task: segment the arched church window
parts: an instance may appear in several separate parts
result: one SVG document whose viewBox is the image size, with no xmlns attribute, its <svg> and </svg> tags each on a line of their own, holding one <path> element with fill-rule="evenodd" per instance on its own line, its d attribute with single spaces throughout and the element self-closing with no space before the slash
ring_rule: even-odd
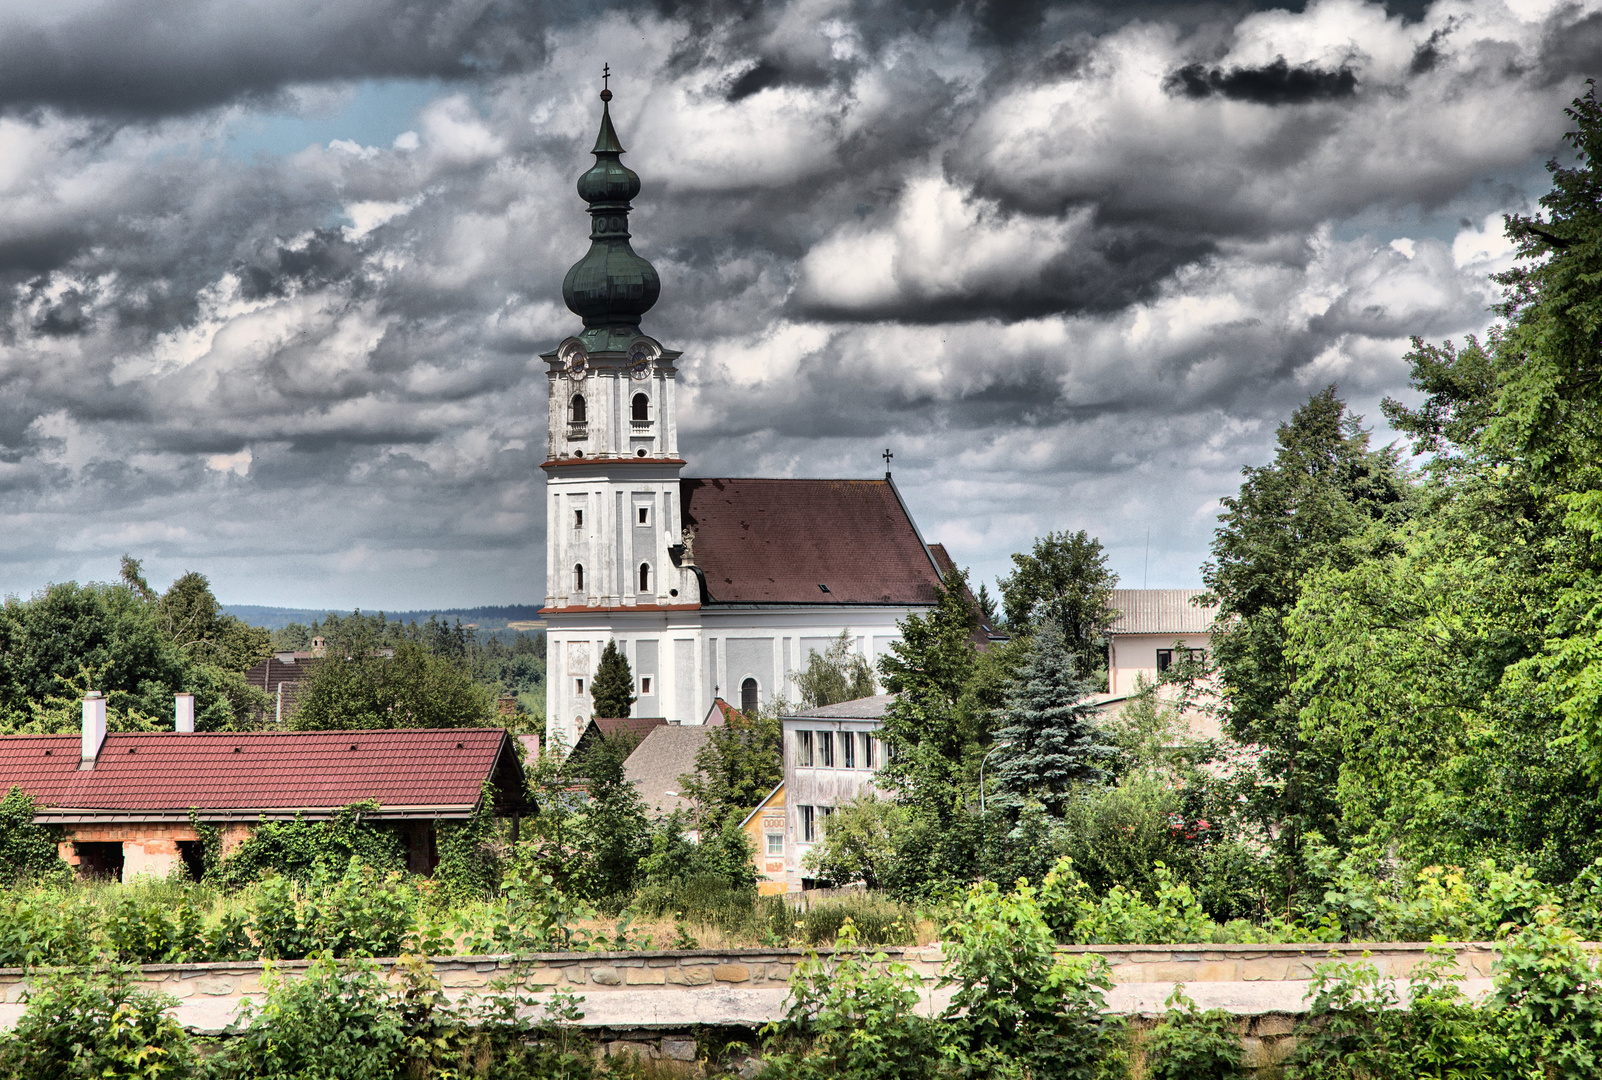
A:
<svg viewBox="0 0 1602 1080">
<path fill-rule="evenodd" d="M 750 713 L 754 713 L 758 707 L 759 690 L 757 682 L 754 678 L 746 678 L 741 685 L 741 710 Z"/>
<path fill-rule="evenodd" d="M 645 593 L 650 591 L 650 566 L 646 563 L 642 563 L 639 568 L 639 591 Z"/>
<path fill-rule="evenodd" d="M 632 399 L 632 420 L 636 422 L 649 422 L 649 398 L 643 393 L 636 393 Z"/>
<path fill-rule="evenodd" d="M 587 421 L 586 403 L 583 394 L 574 394 L 571 400 L 570 411 L 570 418 L 573 423 L 583 423 Z"/>
<path fill-rule="evenodd" d="M 584 569 L 582 564 L 576 564 L 574 568 L 574 588 L 575 592 L 584 592 Z"/>
</svg>

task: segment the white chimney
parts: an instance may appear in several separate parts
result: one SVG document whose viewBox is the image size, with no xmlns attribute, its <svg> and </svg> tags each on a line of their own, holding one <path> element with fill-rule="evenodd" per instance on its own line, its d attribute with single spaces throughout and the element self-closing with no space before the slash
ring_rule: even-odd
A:
<svg viewBox="0 0 1602 1080">
<path fill-rule="evenodd" d="M 194 733 L 194 697 L 192 693 L 181 692 L 175 695 L 175 728 L 176 732 Z"/>
<path fill-rule="evenodd" d="M 82 754 L 79 769 L 84 770 L 93 769 L 97 756 L 106 736 L 106 702 L 99 691 L 87 691 L 82 703 Z"/>
</svg>

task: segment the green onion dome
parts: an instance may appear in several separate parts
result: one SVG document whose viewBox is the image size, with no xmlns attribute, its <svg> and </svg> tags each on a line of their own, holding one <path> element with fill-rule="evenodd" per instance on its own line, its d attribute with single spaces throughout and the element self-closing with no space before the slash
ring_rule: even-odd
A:
<svg viewBox="0 0 1602 1080">
<path fill-rule="evenodd" d="M 591 248 L 568 272 L 563 283 L 564 302 L 591 329 L 612 326 L 637 327 L 643 314 L 653 306 L 660 295 L 660 280 L 653 266 L 631 249 L 628 221 L 631 200 L 640 190 L 639 177 L 619 160 L 623 152 L 609 116 L 610 90 L 602 90 L 603 112 L 600 131 L 593 151 L 596 163 L 577 180 L 578 194 L 589 204 L 592 217 Z"/>
</svg>

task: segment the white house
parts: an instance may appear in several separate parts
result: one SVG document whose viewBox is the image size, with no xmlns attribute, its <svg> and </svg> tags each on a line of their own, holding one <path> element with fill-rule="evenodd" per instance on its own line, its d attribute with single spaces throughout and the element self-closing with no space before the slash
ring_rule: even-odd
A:
<svg viewBox="0 0 1602 1080">
<path fill-rule="evenodd" d="M 890 479 L 811 480 L 683 477 L 676 419 L 677 353 L 640 331 L 640 318 L 657 300 L 661 286 L 653 266 L 631 250 L 628 213 L 640 179 L 619 160 L 623 151 L 604 103 L 594 164 L 577 182 L 592 218 L 591 248 L 566 276 L 562 294 L 585 328 L 548 353 L 547 552 L 547 736 L 571 745 L 591 715 L 590 682 L 606 642 L 614 639 L 626 652 L 636 681 L 634 714 L 699 725 L 720 695 L 746 709 L 796 694 L 794 678 L 811 649 L 821 653 L 843 629 L 871 663 L 898 637 L 896 622 L 933 604 L 941 568 Z"/>
<path fill-rule="evenodd" d="M 879 736 L 883 716 L 894 695 L 881 695 L 812 709 L 782 717 L 785 820 L 785 879 L 787 891 L 798 891 L 810 884 L 810 874 L 801 864 L 806 854 L 821 839 L 827 818 L 840 806 L 848 804 L 863 792 L 879 793 L 874 778 L 884 759 L 885 747 Z"/>
</svg>

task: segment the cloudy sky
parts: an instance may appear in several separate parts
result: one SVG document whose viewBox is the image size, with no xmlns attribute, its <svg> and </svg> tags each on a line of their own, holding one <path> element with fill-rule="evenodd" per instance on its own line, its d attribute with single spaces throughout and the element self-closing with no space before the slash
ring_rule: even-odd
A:
<svg viewBox="0 0 1602 1080">
<path fill-rule="evenodd" d="M 684 354 L 679 422 L 692 475 L 874 476 L 890 446 L 898 483 L 925 532 L 986 579 L 1044 530 L 1085 528 L 1102 539 L 1126 585 L 1196 585 L 1220 498 L 1270 455 L 1275 424 L 1330 381 L 1389 438 L 1376 402 L 1404 392 L 1407 336 L 1460 337 L 1487 324 L 1491 273 L 1506 263 L 1500 215 L 1532 205 L 1566 126 L 1562 108 L 1602 66 L 1602 2 L 1311 3 L 1296 10 L 1235 4 L 1056 3 L 1051 0 L 725 0 L 587 4 L 550 0 L 8 0 L 0 5 L 0 592 L 26 595 L 50 581 L 111 578 L 123 551 L 143 558 L 156 583 L 196 568 L 231 602 L 380 609 L 543 599 L 543 351 L 575 329 L 559 284 L 588 241 L 574 180 L 590 161 L 602 62 L 612 65 L 617 128 L 642 181 L 635 242 L 664 280 L 646 329 Z"/>
</svg>

